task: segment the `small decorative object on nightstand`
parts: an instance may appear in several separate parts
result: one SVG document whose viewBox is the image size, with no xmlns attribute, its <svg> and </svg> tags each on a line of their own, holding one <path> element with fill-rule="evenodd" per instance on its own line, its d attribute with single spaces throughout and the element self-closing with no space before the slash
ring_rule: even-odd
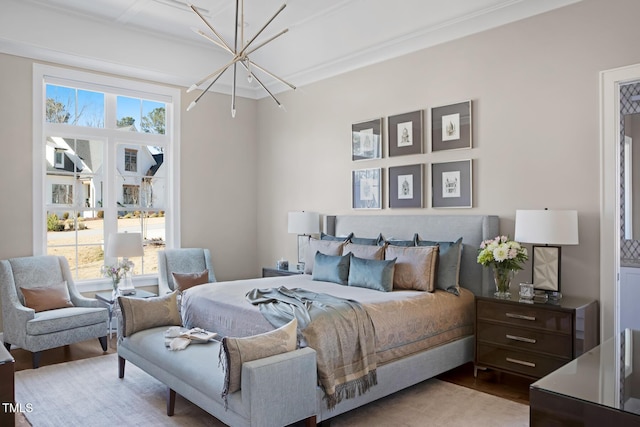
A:
<svg viewBox="0 0 640 427">
<path fill-rule="evenodd" d="M 541 378 L 592 348 L 598 344 L 598 304 L 596 300 L 565 296 L 562 300 L 543 303 L 534 302 L 524 303 L 519 302 L 519 295 L 514 295 L 508 299 L 499 299 L 489 295 L 476 297 L 476 338 L 475 369 L 488 368 L 532 378 Z"/>
<path fill-rule="evenodd" d="M 303 273 L 303 271 L 283 269 L 275 268 L 263 267 L 262 270 L 262 277 L 270 277 L 287 276 L 301 274 Z"/>
<path fill-rule="evenodd" d="M 534 289 L 533 284 L 529 283 L 520 283 L 520 289 L 519 293 L 520 299 L 527 300 L 533 300 L 535 295 L 534 293 Z"/>
</svg>

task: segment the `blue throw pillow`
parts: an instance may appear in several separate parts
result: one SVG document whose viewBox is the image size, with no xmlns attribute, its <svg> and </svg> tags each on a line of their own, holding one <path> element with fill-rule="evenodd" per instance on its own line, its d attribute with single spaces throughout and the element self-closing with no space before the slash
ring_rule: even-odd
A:
<svg viewBox="0 0 640 427">
<path fill-rule="evenodd" d="M 387 243 L 388 245 L 405 247 L 409 247 L 416 246 L 416 242 L 418 238 L 417 232 L 414 236 L 412 240 L 395 240 L 397 239 L 381 240 L 381 244 Z"/>
<path fill-rule="evenodd" d="M 384 292 L 390 292 L 393 288 L 393 280 L 396 258 L 389 260 L 378 260 L 364 259 L 353 256 L 351 258 L 348 280 L 348 285 L 353 286 L 367 288 Z"/>
<path fill-rule="evenodd" d="M 356 237 L 352 236 L 350 240 L 351 240 L 351 243 L 361 245 L 379 245 L 382 240 L 382 235 L 380 234 L 375 238 L 366 238 Z"/>
<path fill-rule="evenodd" d="M 439 250 L 438 269 L 436 279 L 436 288 L 458 295 L 459 295 L 459 274 L 462 245 L 462 237 L 454 242 L 445 242 L 427 241 L 417 240 L 417 246 L 432 246 L 439 245 Z"/>
<path fill-rule="evenodd" d="M 320 252 L 316 252 L 312 276 L 312 280 L 337 283 L 343 285 L 347 285 L 348 281 L 350 265 L 350 254 L 339 256 L 326 255 Z"/>
</svg>

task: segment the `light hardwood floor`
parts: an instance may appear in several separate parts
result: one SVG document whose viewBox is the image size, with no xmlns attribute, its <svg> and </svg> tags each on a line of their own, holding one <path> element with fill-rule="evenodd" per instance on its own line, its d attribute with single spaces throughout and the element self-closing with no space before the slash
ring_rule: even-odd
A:
<svg viewBox="0 0 640 427">
<path fill-rule="evenodd" d="M 493 370 L 479 371 L 476 379 L 473 374 L 473 363 L 468 363 L 438 376 L 439 379 L 524 404 L 529 405 L 529 386 L 534 380 L 498 372 Z M 49 350 L 43 352 L 40 366 L 48 365 L 103 355 L 104 353 L 97 339 Z M 15 360 L 16 371 L 27 369 L 31 369 L 31 353 L 21 349 L 12 349 L 11 353 Z M 115 333 L 109 344 L 107 353 L 116 353 L 116 341 Z"/>
</svg>

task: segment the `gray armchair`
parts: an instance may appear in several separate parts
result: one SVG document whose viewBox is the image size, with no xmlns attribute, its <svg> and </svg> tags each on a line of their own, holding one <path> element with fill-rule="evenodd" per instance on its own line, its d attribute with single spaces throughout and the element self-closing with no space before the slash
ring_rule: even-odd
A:
<svg viewBox="0 0 640 427">
<path fill-rule="evenodd" d="M 91 339 L 98 338 L 104 351 L 107 351 L 107 333 L 108 310 L 100 305 L 97 300 L 84 297 L 77 291 L 66 258 L 59 256 L 35 256 L 10 259 L 0 261 L 0 298 L 2 303 L 3 337 L 5 347 L 9 350 L 12 344 L 33 353 L 32 357 L 33 367 L 38 369 L 41 351 Z M 25 301 L 21 289 L 39 288 L 58 285 L 65 280 L 73 306 L 37 312 L 23 305 Z"/>
<path fill-rule="evenodd" d="M 172 274 L 173 272 L 180 273 L 198 273 L 207 269 L 209 276 L 209 282 L 215 282 L 216 280 L 212 265 L 210 252 L 208 249 L 196 248 L 182 248 L 178 249 L 167 249 L 158 253 L 159 281 L 159 295 L 163 295 L 171 292 L 175 290 L 175 286 Z"/>
</svg>

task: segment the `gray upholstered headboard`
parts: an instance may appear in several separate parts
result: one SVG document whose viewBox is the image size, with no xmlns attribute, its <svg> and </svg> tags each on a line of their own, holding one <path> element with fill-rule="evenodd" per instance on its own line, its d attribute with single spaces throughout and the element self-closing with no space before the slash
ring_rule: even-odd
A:
<svg viewBox="0 0 640 427">
<path fill-rule="evenodd" d="M 499 233 L 499 217 L 486 215 L 339 215 L 335 216 L 326 216 L 325 227 L 325 233 L 338 236 L 345 236 L 352 232 L 357 237 L 375 237 L 381 232 L 384 238 L 411 239 L 417 232 L 421 240 L 448 241 L 454 241 L 461 237 L 463 238 L 463 247 L 460 274 L 460 285 L 478 295 L 488 292 L 495 287 L 489 271 L 476 262 L 479 245 L 482 241 L 496 237 Z"/>
</svg>

